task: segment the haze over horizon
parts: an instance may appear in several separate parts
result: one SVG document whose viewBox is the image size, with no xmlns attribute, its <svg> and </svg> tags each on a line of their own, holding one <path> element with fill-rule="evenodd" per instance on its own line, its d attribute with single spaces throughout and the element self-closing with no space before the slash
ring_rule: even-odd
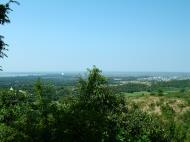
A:
<svg viewBox="0 0 190 142">
<path fill-rule="evenodd" d="M 1 34 L 5 36 L 5 40 L 9 45 L 8 58 L 4 58 L 1 62 L 4 72 L 37 72 L 68 71 L 82 71 L 95 65 L 105 71 L 140 72 L 190 72 L 190 23 L 190 1 L 186 0 L 181 1 L 177 0 L 98 0 L 49 0 L 48 2 L 44 0 L 17 0 L 22 4 L 19 6 L 12 6 L 13 12 L 10 13 L 11 23 L 5 26 L 0 26 Z M 6 2 L 6 0 L 1 1 Z"/>
</svg>

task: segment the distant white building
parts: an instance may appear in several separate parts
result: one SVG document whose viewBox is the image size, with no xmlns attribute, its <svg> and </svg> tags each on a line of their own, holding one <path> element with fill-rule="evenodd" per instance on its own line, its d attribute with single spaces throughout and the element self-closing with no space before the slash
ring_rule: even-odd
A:
<svg viewBox="0 0 190 142">
<path fill-rule="evenodd" d="M 12 88 L 11 86 L 10 91 L 14 91 L 13 86 Z"/>
<path fill-rule="evenodd" d="M 26 92 L 22 90 L 19 90 L 19 92 L 25 94 Z"/>
</svg>

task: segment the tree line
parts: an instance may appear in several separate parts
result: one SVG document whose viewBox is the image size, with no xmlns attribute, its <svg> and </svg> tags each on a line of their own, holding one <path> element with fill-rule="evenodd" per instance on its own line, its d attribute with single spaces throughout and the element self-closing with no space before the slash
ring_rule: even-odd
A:
<svg viewBox="0 0 190 142">
<path fill-rule="evenodd" d="M 42 81 L 38 80 L 35 84 L 35 90 L 32 94 L 11 90 L 5 90 L 0 92 L 0 138 L 1 142 L 20 142 L 24 141 L 31 142 L 74 142 L 72 141 L 81 142 L 90 141 L 94 142 L 105 141 L 121 142 L 140 141 L 150 141 L 167 142 L 174 141 L 185 140 L 189 140 L 187 131 L 177 131 L 177 125 L 172 122 L 163 120 L 159 117 L 155 115 L 151 115 L 135 107 L 129 107 L 126 102 L 125 98 L 122 96 L 113 94 L 109 87 L 106 79 L 98 68 L 95 67 L 88 71 L 88 77 L 85 79 L 79 79 L 77 87 L 77 95 L 65 95 L 61 97 L 55 97 L 54 94 L 56 90 L 54 90 L 50 87 L 44 86 Z M 175 136 L 183 133 L 184 135 L 183 139 Z"/>
</svg>

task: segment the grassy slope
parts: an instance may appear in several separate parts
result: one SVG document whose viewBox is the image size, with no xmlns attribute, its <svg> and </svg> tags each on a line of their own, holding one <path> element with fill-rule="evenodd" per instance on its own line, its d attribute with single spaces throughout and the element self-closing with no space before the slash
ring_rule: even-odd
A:
<svg viewBox="0 0 190 142">
<path fill-rule="evenodd" d="M 183 115 L 189 111 L 190 111 L 190 95 L 189 91 L 185 92 L 186 93 L 181 93 L 178 91 L 174 92 L 168 91 L 169 92 L 164 92 L 163 95 L 154 94 L 154 95 L 147 92 L 126 93 L 123 93 L 123 94 L 126 98 L 127 103 L 128 101 L 129 106 L 135 105 L 137 107 L 142 110 L 152 114 L 156 114 L 165 117 L 165 116 L 172 117 L 176 120 L 180 120 L 183 116 Z"/>
</svg>

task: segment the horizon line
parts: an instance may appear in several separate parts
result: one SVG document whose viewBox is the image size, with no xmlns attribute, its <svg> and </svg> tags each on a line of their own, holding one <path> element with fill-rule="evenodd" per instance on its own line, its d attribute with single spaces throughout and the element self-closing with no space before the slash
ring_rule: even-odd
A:
<svg viewBox="0 0 190 142">
<path fill-rule="evenodd" d="M 104 73 L 190 73 L 190 71 L 126 71 L 112 70 L 114 71 L 108 70 L 100 70 Z M 72 71 L 66 70 L 68 71 L 0 71 L 0 75 L 2 73 L 74 73 L 87 72 L 87 70 L 79 71 L 81 70 L 74 70 L 76 71 L 72 70 L 74 71 L 70 70 Z"/>
</svg>

